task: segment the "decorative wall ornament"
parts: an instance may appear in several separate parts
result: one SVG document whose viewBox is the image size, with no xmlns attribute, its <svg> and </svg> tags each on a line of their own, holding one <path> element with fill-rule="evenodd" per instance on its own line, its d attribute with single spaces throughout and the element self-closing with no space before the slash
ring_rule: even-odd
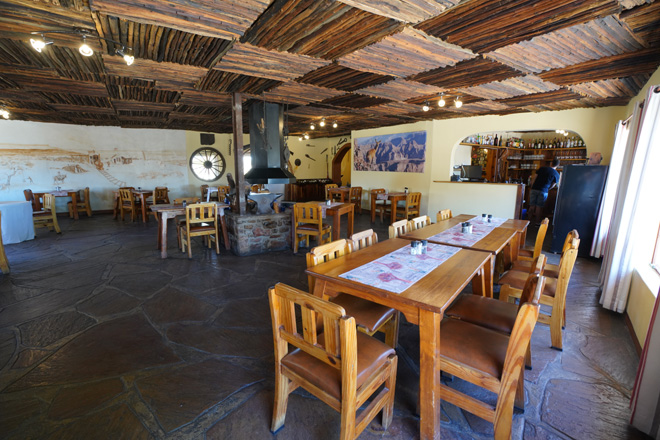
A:
<svg viewBox="0 0 660 440">
<path fill-rule="evenodd" d="M 426 131 L 411 132 L 360 138 L 356 138 L 354 142 L 354 170 L 359 171 L 383 171 L 424 173 L 426 142 Z"/>
</svg>

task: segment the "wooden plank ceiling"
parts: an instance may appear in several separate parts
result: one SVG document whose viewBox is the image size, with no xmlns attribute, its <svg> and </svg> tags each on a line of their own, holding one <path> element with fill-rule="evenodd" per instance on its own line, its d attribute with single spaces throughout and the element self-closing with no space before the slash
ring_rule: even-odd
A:
<svg viewBox="0 0 660 440">
<path fill-rule="evenodd" d="M 309 124 L 325 118 L 329 123 L 309 134 L 313 136 L 345 135 L 353 130 L 435 119 L 547 111 L 627 104 L 660 66 L 660 0 L 385 0 L 167 0 L 0 0 L 0 108 L 7 108 L 12 119 L 56 123 L 229 132 L 231 128 L 231 92 L 244 93 L 244 107 L 266 101 L 286 104 L 289 132 L 295 136 L 309 130 Z M 43 32 L 52 43 L 39 53 L 30 46 L 31 32 Z M 84 31 L 95 54 L 87 58 L 78 52 L 81 36 Z M 133 52 L 136 61 L 129 67 L 118 54 L 120 50 Z M 442 93 L 448 105 L 442 109 L 435 104 Z M 460 109 L 452 105 L 457 95 L 465 103 Z M 425 113 L 420 107 L 428 100 L 431 110 Z"/>
</svg>

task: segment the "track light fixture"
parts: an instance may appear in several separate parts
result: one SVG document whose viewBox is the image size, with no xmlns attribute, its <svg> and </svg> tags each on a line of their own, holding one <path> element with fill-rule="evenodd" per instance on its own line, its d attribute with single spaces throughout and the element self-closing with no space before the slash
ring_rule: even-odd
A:
<svg viewBox="0 0 660 440">
<path fill-rule="evenodd" d="M 47 46 L 54 43 L 45 39 L 45 34 L 61 34 L 80 35 L 82 39 L 82 44 L 79 48 L 80 54 L 87 57 L 92 56 L 94 53 L 93 49 L 87 44 L 86 38 L 88 37 L 103 40 L 112 43 L 117 46 L 121 46 L 121 49 L 116 49 L 115 54 L 121 55 L 129 67 L 134 61 L 134 57 L 132 53 L 132 48 L 128 47 L 117 41 L 92 34 L 89 30 L 83 29 L 73 29 L 71 30 L 53 30 L 32 32 L 31 35 L 40 35 L 41 38 L 31 38 L 30 43 L 35 50 L 40 53 Z"/>
<path fill-rule="evenodd" d="M 332 125 L 333 128 L 337 128 L 338 126 L 338 124 L 335 120 Z"/>
<path fill-rule="evenodd" d="M 0 109 L 0 116 L 1 116 L 5 119 L 9 119 L 9 117 L 10 113 L 5 109 Z"/>
<path fill-rule="evenodd" d="M 310 138 L 309 134 L 305 132 L 303 135 L 304 139 L 307 140 Z"/>
<path fill-rule="evenodd" d="M 326 118 L 322 118 L 320 122 L 319 121 L 319 126 L 321 127 L 325 127 L 326 124 L 325 119 Z"/>
<path fill-rule="evenodd" d="M 316 128 L 315 124 L 313 123 L 310 124 L 310 129 L 313 130 L 317 129 Z"/>
<path fill-rule="evenodd" d="M 444 107 L 446 105 L 446 101 L 444 99 L 444 92 L 440 97 L 438 101 L 438 106 L 440 107 Z"/>
<path fill-rule="evenodd" d="M 456 108 L 461 108 L 463 104 L 463 102 L 461 100 L 460 96 L 457 96 L 454 102 Z"/>
<path fill-rule="evenodd" d="M 428 112 L 430 109 L 429 103 L 428 101 L 424 101 L 422 108 L 422 109 L 424 112 Z"/>
</svg>

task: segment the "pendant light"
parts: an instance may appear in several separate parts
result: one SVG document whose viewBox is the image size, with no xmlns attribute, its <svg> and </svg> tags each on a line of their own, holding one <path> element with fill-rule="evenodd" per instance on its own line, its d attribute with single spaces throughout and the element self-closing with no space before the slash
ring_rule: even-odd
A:
<svg viewBox="0 0 660 440">
<path fill-rule="evenodd" d="M 429 103 L 428 101 L 424 101 L 422 108 L 422 109 L 424 112 L 428 112 L 430 109 Z"/>
<path fill-rule="evenodd" d="M 333 128 L 337 128 L 338 127 L 338 123 L 335 121 L 334 121 L 332 126 Z"/>
<path fill-rule="evenodd" d="M 9 119 L 10 113 L 5 109 L 0 109 L 0 116 L 1 116 L 5 119 Z"/>
<path fill-rule="evenodd" d="M 463 104 L 461 100 L 460 101 L 460 96 L 457 96 L 457 97 L 454 102 L 456 108 L 461 108 Z"/>
<path fill-rule="evenodd" d="M 444 94 L 445 93 L 441 94 L 440 99 L 438 101 L 438 106 L 440 107 L 444 107 L 446 105 L 446 101 L 444 99 Z"/>
<path fill-rule="evenodd" d="M 320 127 L 325 127 L 326 124 L 325 119 L 326 118 L 322 118 L 319 124 Z"/>
<path fill-rule="evenodd" d="M 310 124 L 310 129 L 313 130 L 317 129 L 316 128 L 315 124 L 313 123 Z"/>
</svg>

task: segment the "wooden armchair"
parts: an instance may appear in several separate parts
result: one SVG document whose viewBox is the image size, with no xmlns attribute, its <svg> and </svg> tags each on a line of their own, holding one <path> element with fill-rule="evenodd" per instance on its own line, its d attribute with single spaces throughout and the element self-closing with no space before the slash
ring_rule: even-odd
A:
<svg viewBox="0 0 660 440">
<path fill-rule="evenodd" d="M 396 214 L 397 218 L 403 216 L 404 219 L 409 220 L 412 218 L 410 217 L 418 216 L 420 215 L 421 193 L 419 192 L 414 192 L 408 194 L 406 198 L 405 203 L 403 210 L 399 211 L 398 208 Z"/>
<path fill-rule="evenodd" d="M 43 203 L 42 210 L 37 212 L 33 212 L 33 222 L 35 228 L 42 227 L 48 227 L 49 230 L 55 230 L 58 234 L 62 233 L 57 220 L 57 216 L 55 206 L 55 198 L 52 194 L 46 193 L 43 196 Z"/>
<path fill-rule="evenodd" d="M 410 231 L 414 231 L 415 230 L 420 229 L 431 224 L 431 221 L 429 215 L 425 215 L 423 216 L 416 217 L 409 221 L 409 227 Z"/>
<path fill-rule="evenodd" d="M 572 238 L 567 248 L 562 254 L 560 259 L 558 277 L 556 278 L 546 276 L 546 282 L 540 300 L 540 304 L 552 307 L 550 315 L 543 313 L 538 317 L 540 322 L 550 326 L 551 342 L 551 347 L 561 351 L 563 349 L 562 330 L 565 325 L 565 310 L 567 290 L 572 272 L 576 260 L 580 239 Z M 520 298 L 528 272 L 516 270 L 510 270 L 497 282 L 502 285 L 508 284 L 511 288 L 500 292 L 500 300 L 507 301 L 513 298 Z"/>
<path fill-rule="evenodd" d="M 411 232 L 409 223 L 407 219 L 403 219 L 393 223 L 389 227 L 389 238 L 396 238 L 407 233 Z"/>
<path fill-rule="evenodd" d="M 268 290 L 269 294 L 275 349 L 275 396 L 271 431 L 276 432 L 284 426 L 289 394 L 300 386 L 339 412 L 341 416 L 340 438 L 344 440 L 355 439 L 382 409 L 382 426 L 387 429 L 392 420 L 397 366 L 397 357 L 394 350 L 376 339 L 356 330 L 355 320 L 339 305 L 328 302 L 286 285 L 279 283 Z M 322 334 L 317 329 L 317 323 L 321 319 L 323 323 Z M 301 316 L 302 328 L 298 327 L 296 315 Z M 289 345 L 296 348 L 289 352 Z M 367 406 L 357 415 L 363 405 Z"/>
<path fill-rule="evenodd" d="M 356 186 L 350 188 L 350 203 L 353 203 L 355 206 L 355 210 L 359 212 L 361 215 L 362 211 L 362 187 Z"/>
<path fill-rule="evenodd" d="M 369 230 L 362 231 L 358 233 L 353 234 L 350 239 L 353 243 L 353 250 L 356 251 L 372 245 L 378 243 L 378 238 L 377 233 L 372 230 L 374 229 L 367 229 Z"/>
<path fill-rule="evenodd" d="M 524 303 L 518 311 L 511 335 L 507 336 L 489 329 L 456 319 L 446 318 L 441 323 L 440 350 L 440 370 L 497 394 L 497 401 L 493 406 L 441 383 L 441 394 L 443 400 L 494 424 L 494 439 L 499 440 L 510 440 L 514 402 L 519 406 L 523 404 L 520 399 L 524 396 L 524 388 L 523 367 L 525 351 L 528 346 L 539 312 L 539 304 Z"/>
<path fill-rule="evenodd" d="M 77 201 L 76 206 L 77 210 L 84 210 L 88 216 L 88 217 L 92 217 L 92 212 L 90 202 L 90 191 L 88 186 L 82 191 L 83 196 L 82 199 L 80 193 L 82 192 L 78 191 L 77 196 Z M 73 210 L 73 202 L 69 201 L 67 204 L 70 219 L 74 217 Z"/>
<path fill-rule="evenodd" d="M 205 236 L 210 250 L 213 239 L 215 241 L 216 247 L 216 254 L 220 254 L 219 246 L 217 206 L 215 203 L 196 203 L 186 206 L 186 218 L 185 227 L 182 226 L 180 230 L 180 240 L 182 252 L 188 251 L 188 258 L 192 258 L 191 242 L 191 238 L 197 236 Z"/>
<path fill-rule="evenodd" d="M 386 190 L 382 188 L 377 189 L 370 190 L 370 196 L 373 201 L 372 206 L 374 206 L 374 215 L 372 215 L 373 218 L 377 212 L 380 216 L 381 224 L 383 221 L 384 215 L 390 212 L 391 206 L 389 200 L 378 200 L 377 198 L 378 194 L 385 194 Z"/>
<path fill-rule="evenodd" d="M 123 187 L 119 189 L 119 214 L 123 222 L 126 211 L 130 213 L 131 222 L 133 222 L 137 216 L 141 211 L 140 200 L 135 197 L 133 193 L 133 187 Z"/>
<path fill-rule="evenodd" d="M 444 220 L 450 219 L 453 217 L 451 209 L 443 209 L 445 210 L 440 210 L 437 214 L 437 222 Z"/>
<path fill-rule="evenodd" d="M 1 216 L 2 212 L 0 210 L 0 271 L 5 274 L 7 274 L 10 272 L 9 263 L 4 249 L 4 245 L 2 239 Z"/>
<path fill-rule="evenodd" d="M 299 244 L 304 241 L 309 247 L 309 238 L 312 236 L 317 237 L 319 244 L 327 243 L 331 241 L 331 226 L 323 224 L 322 219 L 322 207 L 317 203 L 298 203 L 294 205 L 294 253 L 297 253 Z"/>
<path fill-rule="evenodd" d="M 379 331 L 385 333 L 385 343 L 395 349 L 398 341 L 399 316 L 397 311 L 391 308 L 347 294 L 340 294 L 330 300 L 343 307 L 349 315 L 355 318 L 359 330 L 371 335 Z M 350 254 L 352 250 L 352 242 L 341 239 L 330 243 L 313 248 L 306 256 L 307 267 L 313 267 L 319 264 Z M 309 291 L 313 294 L 315 283 L 314 277 L 308 276 Z"/>
</svg>

